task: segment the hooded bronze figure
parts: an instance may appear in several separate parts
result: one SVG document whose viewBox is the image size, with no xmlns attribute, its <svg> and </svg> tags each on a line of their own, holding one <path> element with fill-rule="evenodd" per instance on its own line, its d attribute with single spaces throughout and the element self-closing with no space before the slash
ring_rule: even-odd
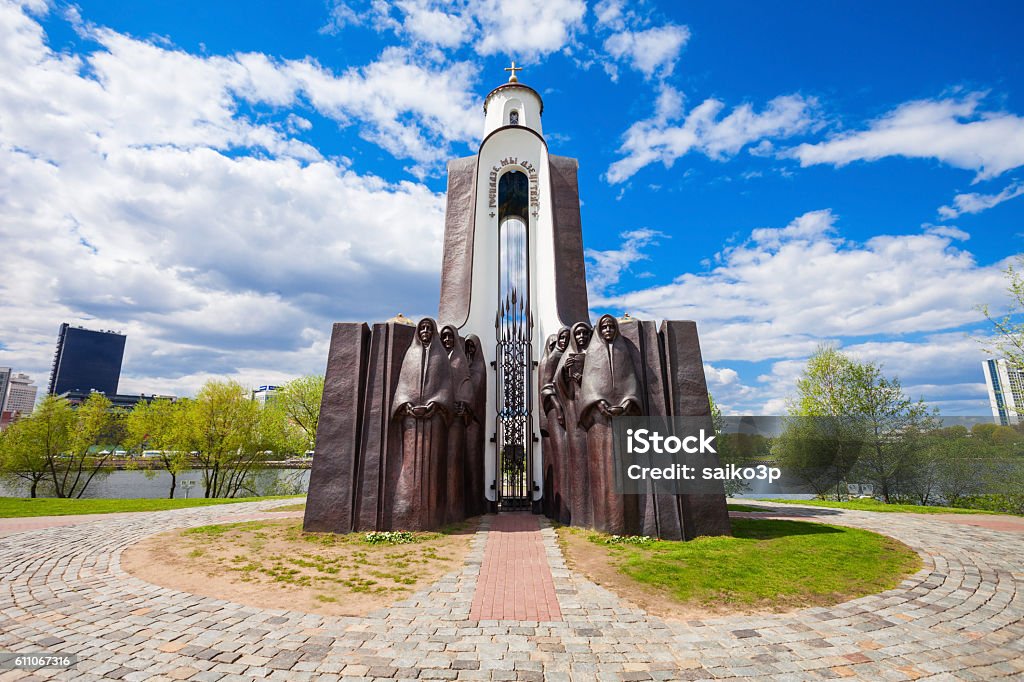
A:
<svg viewBox="0 0 1024 682">
<path fill-rule="evenodd" d="M 484 479 L 485 433 L 487 394 L 487 374 L 486 363 L 479 337 L 473 333 L 465 338 L 464 349 L 468 362 L 471 391 L 471 397 L 466 407 L 466 420 L 465 492 L 466 516 L 475 516 L 483 513 L 487 510 L 486 498 L 483 491 L 486 487 Z"/>
<path fill-rule="evenodd" d="M 569 344 L 571 331 L 568 327 L 563 327 L 555 334 L 550 336 L 545 346 L 545 353 L 538 369 L 541 408 L 540 423 L 544 457 L 544 511 L 550 517 L 562 522 L 569 517 L 565 501 L 568 491 L 567 482 L 566 441 L 563 409 L 555 383 L 556 374 L 559 363 Z"/>
<path fill-rule="evenodd" d="M 563 460 L 566 464 L 567 513 L 568 521 L 574 525 L 586 527 L 591 526 L 592 512 L 591 494 L 586 447 L 587 443 L 586 434 L 579 421 L 579 391 L 586 363 L 588 346 L 591 342 L 592 330 L 588 322 L 578 322 L 571 328 L 569 344 L 558 363 L 555 372 L 555 386 L 561 409 L 560 424 L 564 427 L 566 448 Z"/>
<path fill-rule="evenodd" d="M 392 417 L 401 420 L 402 429 L 401 466 L 395 488 L 391 527 L 403 530 L 422 530 L 440 526 L 444 511 L 439 503 L 443 493 L 441 474 L 446 450 L 448 426 L 454 414 L 454 401 L 452 373 L 449 361 L 437 333 L 436 323 L 429 317 L 418 322 L 415 338 L 404 356 L 392 406 Z"/>
<path fill-rule="evenodd" d="M 640 415 L 642 402 L 636 369 L 630 351 L 620 333 L 617 320 L 612 315 L 604 315 L 599 319 L 596 333 L 587 350 L 587 361 L 581 384 L 578 402 L 581 427 L 586 428 L 590 483 L 593 492 L 593 527 L 614 534 L 625 534 L 632 525 L 636 504 L 635 496 L 623 495 L 616 492 L 615 470 L 613 452 L 612 419 L 616 417 Z"/>
<path fill-rule="evenodd" d="M 445 483 L 444 518 L 446 524 L 462 520 L 466 513 L 464 501 L 466 492 L 465 471 L 466 439 L 466 429 L 469 419 L 470 405 L 473 399 L 473 390 L 468 359 L 464 351 L 464 342 L 453 325 L 445 325 L 440 332 L 442 346 L 446 350 L 450 364 L 452 376 L 454 404 L 454 414 L 449 426 L 444 470 L 442 476 Z"/>
</svg>

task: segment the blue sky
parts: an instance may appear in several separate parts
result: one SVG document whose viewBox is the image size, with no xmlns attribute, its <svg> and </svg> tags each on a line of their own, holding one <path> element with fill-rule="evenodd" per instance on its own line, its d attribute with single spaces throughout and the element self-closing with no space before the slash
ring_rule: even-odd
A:
<svg viewBox="0 0 1024 682">
<path fill-rule="evenodd" d="M 711 390 L 730 412 L 778 413 L 807 355 L 821 342 L 832 343 L 899 376 L 908 390 L 953 415 L 988 413 L 980 365 L 987 328 L 974 306 L 1005 301 L 1002 267 L 1024 248 L 1024 51 L 1018 38 L 1024 12 L 1020 3 L 625 3 L 572 0 L 248 3 L 152 2 L 9 3 L 0 0 L 0 244 L 8 274 L 0 280 L 0 364 L 31 373 L 44 386 L 57 328 L 62 320 L 129 334 L 121 390 L 189 394 L 208 378 L 229 376 L 253 386 L 323 369 L 331 322 L 435 312 L 447 158 L 474 154 L 482 126 L 481 98 L 507 77 L 502 68 L 513 58 L 526 67 L 520 78 L 545 96 L 544 127 L 552 152 L 578 158 L 593 311 L 699 321 Z"/>
</svg>

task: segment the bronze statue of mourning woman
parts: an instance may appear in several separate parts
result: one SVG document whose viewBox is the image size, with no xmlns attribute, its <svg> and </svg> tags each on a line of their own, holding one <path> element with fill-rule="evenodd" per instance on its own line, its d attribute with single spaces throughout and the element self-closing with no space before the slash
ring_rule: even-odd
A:
<svg viewBox="0 0 1024 682">
<path fill-rule="evenodd" d="M 465 444 L 465 490 L 464 495 L 466 516 L 475 516 L 487 512 L 487 502 L 484 494 L 485 484 L 485 426 L 487 398 L 487 369 L 482 347 L 479 337 L 473 333 L 465 337 L 464 350 L 468 362 L 471 396 L 465 406 L 466 431 Z"/>
<path fill-rule="evenodd" d="M 598 321 L 595 337 L 589 344 L 577 402 L 580 425 L 586 432 L 586 445 L 593 504 L 591 527 L 613 534 L 626 534 L 636 526 L 636 496 L 621 494 L 621 482 L 616 486 L 616 469 L 614 460 L 612 422 L 614 418 L 641 414 L 642 406 L 640 384 L 630 350 L 620 333 L 618 322 L 612 315 L 604 315 Z"/>
<path fill-rule="evenodd" d="M 436 322 L 425 317 L 417 325 L 415 338 L 404 356 L 392 405 L 391 416 L 401 424 L 401 462 L 391 506 L 391 528 L 405 530 L 424 530 L 439 527 L 443 522 L 445 511 L 442 502 L 447 492 L 442 476 L 446 458 L 449 425 L 455 415 L 455 399 L 450 361 L 437 332 Z"/>
<path fill-rule="evenodd" d="M 566 499 L 568 487 L 567 483 L 566 440 L 563 409 L 555 383 L 558 366 L 570 342 L 570 328 L 562 327 L 557 334 L 550 335 L 545 345 L 545 352 L 538 369 L 541 408 L 540 415 L 540 426 L 544 464 L 544 476 L 543 511 L 549 517 L 566 523 L 568 518 Z"/>
<path fill-rule="evenodd" d="M 464 349 L 464 343 L 455 327 L 446 324 L 440 331 L 441 343 L 447 354 L 450 364 L 454 398 L 453 417 L 448 428 L 446 455 L 444 462 L 442 477 L 445 485 L 444 508 L 444 523 L 451 523 L 462 520 L 466 515 L 465 501 L 466 487 L 466 442 L 467 426 L 470 420 L 474 394 L 469 362 Z"/>
<path fill-rule="evenodd" d="M 561 408 L 561 415 L 555 414 L 557 422 L 564 429 L 565 441 L 565 455 L 561 458 L 566 465 L 566 502 L 564 506 L 568 517 L 565 522 L 577 526 L 590 527 L 592 518 L 592 507 L 586 429 L 580 425 L 580 390 L 587 362 L 587 354 L 593 331 L 588 322 L 580 322 L 573 325 L 570 332 L 569 344 L 558 363 L 555 372 L 555 392 Z"/>
</svg>

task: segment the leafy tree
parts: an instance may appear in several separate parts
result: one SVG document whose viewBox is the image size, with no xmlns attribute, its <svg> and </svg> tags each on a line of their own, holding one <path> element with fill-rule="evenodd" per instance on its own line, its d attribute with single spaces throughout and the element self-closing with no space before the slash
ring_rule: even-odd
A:
<svg viewBox="0 0 1024 682">
<path fill-rule="evenodd" d="M 790 402 L 783 432 L 774 442 L 772 451 L 781 467 L 811 488 L 820 497 L 835 495 L 838 500 L 845 494 L 840 485 L 857 461 L 863 446 L 865 435 L 862 420 L 850 410 L 858 401 L 858 364 L 833 347 L 822 345 L 808 360 L 807 365 L 797 381 L 797 396 Z"/>
<path fill-rule="evenodd" d="M 248 391 L 235 381 L 209 381 L 200 390 L 194 399 L 183 401 L 183 413 L 182 428 L 175 440 L 183 451 L 194 453 L 203 470 L 205 497 L 234 497 L 244 490 L 249 478 L 260 469 L 270 450 L 281 447 L 284 441 L 280 410 L 263 410 L 257 402 L 249 399 Z"/>
<path fill-rule="evenodd" d="M 741 449 L 736 447 L 734 434 L 725 434 L 726 421 L 719 406 L 708 392 L 713 428 L 716 435 L 716 446 L 720 463 L 725 464 L 733 463 L 740 464 L 744 453 Z M 724 481 L 725 495 L 732 497 L 748 491 L 750 487 L 747 481 L 740 479 L 732 479 Z"/>
<path fill-rule="evenodd" d="M 856 361 L 832 347 L 822 346 L 809 358 L 807 366 L 797 382 L 797 397 L 791 402 L 786 431 L 779 440 L 777 451 L 782 461 L 817 491 L 835 489 L 838 499 L 844 494 L 839 485 L 850 472 L 873 486 L 887 504 L 900 492 L 912 490 L 914 477 L 918 475 L 922 432 L 935 427 L 934 415 L 922 401 L 913 402 L 904 395 L 899 379 L 885 377 L 878 364 Z"/>
<path fill-rule="evenodd" d="M 58 455 L 48 455 L 54 491 L 58 498 L 81 498 L 89 485 L 97 475 L 109 473 L 109 469 L 104 466 L 110 457 L 110 452 L 121 439 L 119 417 L 112 409 L 111 403 L 102 393 L 92 393 L 79 407 L 73 408 L 64 400 L 62 410 L 70 411 L 71 421 L 66 450 Z M 111 447 L 105 454 L 96 451 L 104 443 Z"/>
<path fill-rule="evenodd" d="M 291 449 L 300 454 L 314 448 L 324 387 L 325 376 L 317 375 L 310 375 L 295 379 L 278 388 L 267 405 L 282 410 L 287 421 Z"/>
<path fill-rule="evenodd" d="M 39 485 L 46 480 L 49 474 L 48 460 L 44 449 L 36 446 L 37 424 L 27 417 L 13 423 L 4 431 L 0 433 L 0 476 L 14 482 L 27 482 L 31 498 L 37 498 Z"/>
<path fill-rule="evenodd" d="M 1007 278 L 1007 292 L 1010 298 L 1007 313 L 1001 316 L 994 315 L 987 304 L 980 306 L 980 310 L 992 324 L 997 334 L 996 339 L 988 349 L 991 354 L 1006 358 L 1008 363 L 1018 368 L 1024 368 L 1024 316 L 1024 256 L 1018 256 L 1016 265 L 1010 264 L 1004 271 Z"/>
<path fill-rule="evenodd" d="M 921 433 L 936 426 L 935 414 L 921 399 L 915 402 L 906 397 L 898 378 L 889 379 L 882 374 L 880 366 L 872 363 L 853 363 L 852 379 L 853 387 L 849 409 L 859 420 L 866 438 L 855 469 L 860 476 L 874 485 L 876 491 L 887 504 L 902 488 L 908 488 L 917 471 L 917 455 L 921 448 Z"/>
<path fill-rule="evenodd" d="M 174 498 L 178 475 L 190 467 L 189 451 L 182 449 L 184 422 L 184 413 L 183 404 L 164 399 L 159 399 L 148 403 L 144 401 L 138 402 L 126 417 L 126 437 L 125 444 L 130 448 L 140 452 L 147 449 L 157 450 L 161 453 L 155 460 L 161 469 L 165 470 L 170 474 L 171 480 L 168 498 Z M 146 475 L 152 475 L 156 470 L 146 469 Z"/>
<path fill-rule="evenodd" d="M 720 434 L 724 431 L 725 423 L 725 419 L 720 407 L 714 399 L 712 394 L 709 392 L 708 394 L 713 427 L 716 434 Z"/>
<path fill-rule="evenodd" d="M 914 483 L 915 491 L 921 504 L 927 504 L 932 500 L 924 491 L 937 493 L 944 503 L 953 506 L 960 506 L 967 497 L 979 492 L 990 461 L 995 453 L 990 444 L 975 436 L 963 426 L 954 426 L 934 430 L 925 435 L 922 441 L 921 474 Z"/>
</svg>

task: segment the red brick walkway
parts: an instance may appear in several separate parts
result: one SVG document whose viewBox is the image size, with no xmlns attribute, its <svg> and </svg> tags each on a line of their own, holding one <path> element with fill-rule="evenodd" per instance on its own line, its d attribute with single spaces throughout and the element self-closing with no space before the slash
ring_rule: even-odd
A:
<svg viewBox="0 0 1024 682">
<path fill-rule="evenodd" d="M 537 517 L 528 513 L 505 513 L 494 518 L 489 531 L 483 560 L 470 615 L 471 620 L 558 621 L 561 616 L 550 568 L 546 557 Z"/>
</svg>

